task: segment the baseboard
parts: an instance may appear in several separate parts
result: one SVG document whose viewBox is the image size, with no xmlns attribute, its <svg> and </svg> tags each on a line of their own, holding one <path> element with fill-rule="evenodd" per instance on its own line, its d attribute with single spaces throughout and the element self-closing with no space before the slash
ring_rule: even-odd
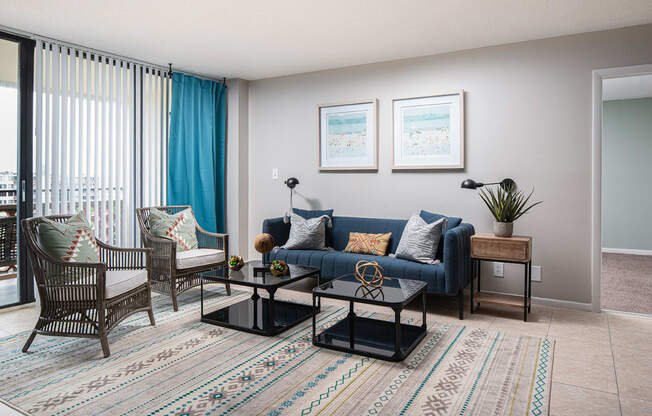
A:
<svg viewBox="0 0 652 416">
<path fill-rule="evenodd" d="M 640 255 L 643 256 L 652 256 L 652 250 L 632 249 L 610 248 L 602 248 L 602 253 L 615 254 Z"/>
<path fill-rule="evenodd" d="M 542 305 L 572 309 L 584 311 L 592 311 L 592 303 L 584 303 L 580 302 L 557 299 L 537 297 L 532 296 L 533 303 L 537 303 Z M 487 291 L 483 290 L 483 292 L 488 293 L 492 293 L 502 295 L 515 295 L 510 293 L 491 291 Z"/>
</svg>

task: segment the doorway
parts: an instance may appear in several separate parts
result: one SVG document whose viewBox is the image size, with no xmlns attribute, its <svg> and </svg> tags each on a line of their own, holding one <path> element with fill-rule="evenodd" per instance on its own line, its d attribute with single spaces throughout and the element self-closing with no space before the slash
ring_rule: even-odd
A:
<svg viewBox="0 0 652 416">
<path fill-rule="evenodd" d="M 652 222 L 649 217 L 652 212 L 652 195 L 649 191 L 649 178 L 652 174 L 652 107 L 652 64 L 634 67 L 609 69 L 594 71 L 593 124 L 593 243 L 592 251 L 593 309 L 652 315 Z"/>
<path fill-rule="evenodd" d="M 34 287 L 32 274 L 25 251 L 19 224 L 21 219 L 32 216 L 32 126 L 34 41 L 22 37 L 0 32 L 0 138 L 2 149 L 0 153 L 0 309 L 34 301 Z"/>
</svg>

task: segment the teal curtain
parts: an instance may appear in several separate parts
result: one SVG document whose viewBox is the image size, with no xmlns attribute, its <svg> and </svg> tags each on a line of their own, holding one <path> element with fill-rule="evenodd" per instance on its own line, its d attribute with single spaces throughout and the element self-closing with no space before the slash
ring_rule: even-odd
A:
<svg viewBox="0 0 652 416">
<path fill-rule="evenodd" d="M 179 73 L 173 73 L 172 86 L 170 129 L 168 156 L 168 179 L 167 204 L 172 205 L 191 205 L 200 226 L 208 231 L 215 232 L 224 232 L 225 212 L 225 174 L 226 88 L 224 84 Z"/>
</svg>

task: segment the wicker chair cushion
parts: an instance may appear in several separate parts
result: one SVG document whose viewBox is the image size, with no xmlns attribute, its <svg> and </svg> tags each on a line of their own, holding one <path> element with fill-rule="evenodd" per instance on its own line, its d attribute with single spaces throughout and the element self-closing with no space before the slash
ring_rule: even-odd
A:
<svg viewBox="0 0 652 416">
<path fill-rule="evenodd" d="M 137 270 L 112 270 L 106 272 L 106 285 L 105 298 L 111 298 L 127 292 L 147 282 L 147 269 L 139 269 Z"/>
<path fill-rule="evenodd" d="M 37 233 L 38 243 L 42 250 L 52 257 L 66 262 L 87 263 L 100 263 L 99 248 L 90 226 L 84 217 L 80 214 L 75 214 L 63 223 L 53 221 L 47 218 L 42 218 L 42 221 L 38 224 Z"/>
<path fill-rule="evenodd" d="M 200 249 L 194 249 L 176 253 L 176 269 L 186 269 L 198 267 L 206 265 L 214 264 L 223 262 L 225 259 L 225 254 L 223 250 L 202 248 Z"/>
<path fill-rule="evenodd" d="M 149 219 L 150 229 L 150 233 L 155 236 L 170 239 L 176 242 L 176 248 L 177 252 L 181 252 L 198 248 L 198 241 L 196 235 L 195 220 L 191 209 L 189 208 L 172 215 L 154 208 L 150 211 Z"/>
</svg>

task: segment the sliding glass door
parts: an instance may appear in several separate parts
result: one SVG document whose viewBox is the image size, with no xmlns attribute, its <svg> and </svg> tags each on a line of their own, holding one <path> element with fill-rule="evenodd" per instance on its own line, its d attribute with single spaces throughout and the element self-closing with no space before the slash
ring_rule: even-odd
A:
<svg viewBox="0 0 652 416">
<path fill-rule="evenodd" d="M 0 32 L 0 141 L 1 145 L 0 160 L 0 308 L 11 306 L 34 301 L 34 293 L 33 278 L 26 254 L 19 225 L 21 219 L 32 216 L 32 150 L 33 54 L 34 42 L 28 39 L 7 34 Z"/>
</svg>

